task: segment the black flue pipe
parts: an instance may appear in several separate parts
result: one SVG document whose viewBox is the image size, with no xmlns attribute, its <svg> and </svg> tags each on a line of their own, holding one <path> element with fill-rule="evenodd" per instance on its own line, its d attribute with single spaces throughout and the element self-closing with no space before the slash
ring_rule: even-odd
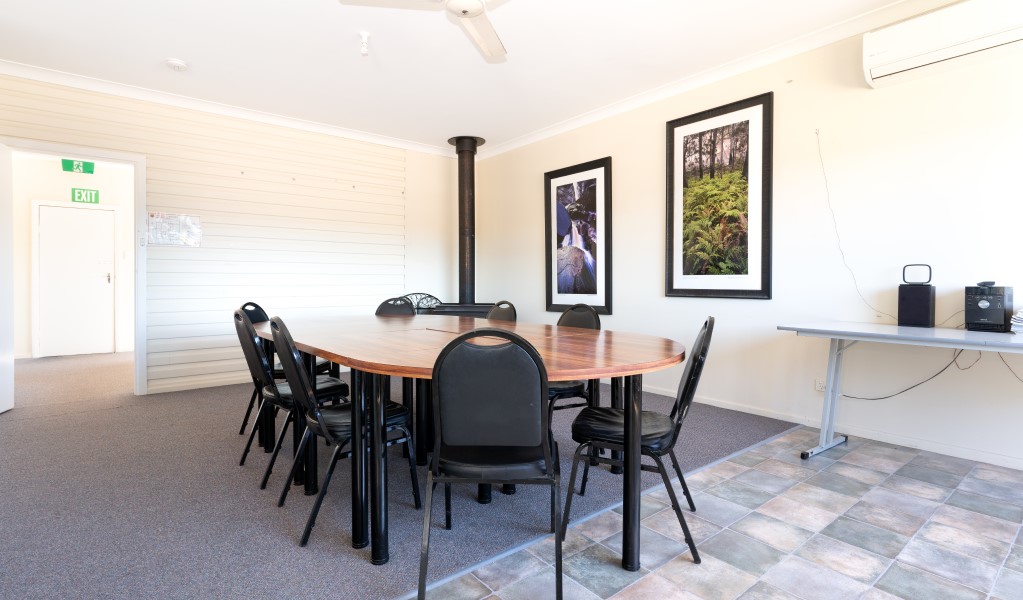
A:
<svg viewBox="0 0 1023 600">
<path fill-rule="evenodd" d="M 473 304 L 475 300 L 475 183 L 474 164 L 476 149 L 486 141 L 482 138 L 471 136 L 459 136 L 448 139 L 449 143 L 455 146 L 458 162 L 458 221 L 459 239 L 458 256 L 459 286 L 458 303 L 463 304 Z"/>
</svg>

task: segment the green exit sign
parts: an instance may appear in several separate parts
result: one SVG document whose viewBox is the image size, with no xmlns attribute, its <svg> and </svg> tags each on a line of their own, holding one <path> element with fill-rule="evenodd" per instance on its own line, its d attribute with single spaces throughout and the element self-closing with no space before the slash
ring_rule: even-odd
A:
<svg viewBox="0 0 1023 600">
<path fill-rule="evenodd" d="M 99 204 L 99 191 L 95 190 L 76 188 L 72 188 L 72 202 L 88 203 L 93 204 Z"/>
<path fill-rule="evenodd" d="M 81 161 L 69 159 L 61 159 L 63 172 L 71 172 L 93 174 L 94 172 L 94 162 Z"/>
</svg>

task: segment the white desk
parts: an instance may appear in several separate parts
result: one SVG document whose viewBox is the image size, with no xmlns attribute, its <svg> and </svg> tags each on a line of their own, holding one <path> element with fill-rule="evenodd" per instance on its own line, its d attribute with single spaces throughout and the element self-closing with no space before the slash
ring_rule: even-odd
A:
<svg viewBox="0 0 1023 600">
<path fill-rule="evenodd" d="M 801 336 L 827 338 L 831 340 L 829 354 L 825 396 L 820 429 L 820 441 L 817 447 L 801 452 L 801 458 L 806 459 L 847 441 L 847 435 L 836 436 L 834 429 L 835 414 L 840 391 L 842 356 L 847 349 L 860 341 L 998 352 L 1023 353 L 1023 335 L 962 330 L 958 329 L 912 327 L 882 324 L 830 321 L 822 321 L 792 326 L 778 326 L 779 330 L 792 331 Z"/>
</svg>

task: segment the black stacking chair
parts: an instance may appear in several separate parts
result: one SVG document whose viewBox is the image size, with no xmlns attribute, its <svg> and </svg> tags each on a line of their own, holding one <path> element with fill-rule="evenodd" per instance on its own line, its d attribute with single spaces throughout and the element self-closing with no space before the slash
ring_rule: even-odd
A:
<svg viewBox="0 0 1023 600">
<path fill-rule="evenodd" d="M 253 324 L 269 321 L 268 315 L 258 304 L 251 302 L 247 302 L 240 307 L 245 312 Z M 256 384 L 251 396 L 238 434 L 243 436 L 253 409 L 256 404 L 256 400 L 260 390 L 260 386 Z M 330 362 L 323 359 L 318 358 L 316 364 L 316 372 L 319 374 L 325 374 L 331 371 L 332 366 Z M 282 369 L 275 365 L 273 372 L 275 379 L 284 379 L 284 374 Z"/>
<path fill-rule="evenodd" d="M 430 312 L 431 309 L 441 303 L 440 302 L 439 298 L 427 293 L 410 293 L 403 296 L 411 302 L 417 314 L 422 314 Z"/>
<path fill-rule="evenodd" d="M 299 352 L 288 329 L 279 317 L 275 317 L 270 321 L 274 340 L 295 402 L 302 406 L 306 422 L 306 429 L 296 453 L 292 467 L 278 502 L 278 507 L 283 505 L 306 446 L 314 436 L 323 437 L 334 449 L 329 465 L 300 541 L 301 547 L 306 545 L 338 460 L 351 457 L 351 452 L 343 450 L 352 437 L 352 417 L 350 404 L 321 406 L 311 386 Z M 407 445 L 415 508 L 420 509 L 421 503 L 415 461 L 414 446 L 408 426 L 411 416 L 406 407 L 388 402 L 385 406 L 384 421 L 385 448 L 402 442 Z M 396 432 L 401 435 L 389 437 Z M 307 476 L 316 476 L 310 472 Z"/>
<path fill-rule="evenodd" d="M 433 419 L 435 435 L 433 457 L 428 475 L 418 591 L 419 600 L 425 598 L 431 523 L 431 506 L 435 484 L 443 482 L 445 489 L 445 529 L 451 529 L 451 483 L 543 484 L 551 486 L 550 527 L 555 534 L 556 598 L 562 598 L 562 539 L 560 523 L 560 472 L 557 451 L 550 429 L 546 371 L 541 358 L 530 343 L 512 332 L 485 327 L 459 335 L 442 350 L 435 363 L 432 382 L 434 391 Z M 503 340 L 495 345 L 492 340 L 471 341 L 483 337 Z"/>
<path fill-rule="evenodd" d="M 552 410 L 557 410 L 587 406 L 597 406 L 599 402 L 597 396 L 599 388 L 599 380 L 579 381 L 572 381 L 550 382 L 549 387 L 549 402 Z M 584 304 L 575 304 L 564 311 L 557 322 L 557 326 L 567 326 L 599 330 L 601 328 L 599 316 L 591 306 Z M 584 398 L 586 403 L 558 404 L 558 401 L 570 398 Z"/>
<path fill-rule="evenodd" d="M 291 387 L 285 382 L 277 382 L 274 377 L 269 358 L 264 348 L 263 340 L 257 335 L 245 309 L 237 309 L 234 314 L 235 327 L 246 361 L 260 400 L 257 416 L 257 424 L 265 411 L 272 410 L 276 414 L 282 410 L 288 413 L 280 433 L 276 440 L 271 457 L 260 484 L 261 490 L 265 488 L 288 428 L 294 417 L 294 406 Z M 316 402 L 325 402 L 345 399 L 349 394 L 348 384 L 336 378 L 325 375 L 316 375 Z M 239 464 L 243 466 L 258 428 L 254 424 L 244 449 Z"/>
<path fill-rule="evenodd" d="M 501 300 L 494 305 L 487 313 L 486 318 L 489 319 L 513 322 L 517 320 L 517 314 L 514 305 L 510 302 L 505 300 Z"/>
<path fill-rule="evenodd" d="M 405 297 L 390 298 L 381 303 L 376 310 L 375 314 L 378 316 L 383 315 L 404 315 L 413 316 L 417 313 L 415 307 L 409 299 Z"/>
<path fill-rule="evenodd" d="M 641 415 L 642 430 L 641 453 L 654 460 L 655 465 L 641 464 L 641 470 L 660 473 L 695 563 L 701 561 L 662 460 L 663 455 L 669 456 L 691 510 L 696 511 L 695 506 L 674 451 L 681 427 L 691 405 L 705 364 L 714 327 L 714 318 L 709 316 L 694 342 L 690 356 L 684 370 L 675 401 L 669 415 L 644 410 Z M 587 448 L 601 448 L 624 451 L 625 413 L 623 409 L 603 407 L 587 407 L 579 412 L 572 424 L 572 439 L 580 444 L 575 453 L 562 527 L 564 532 L 567 528 L 578 464 L 584 462 L 583 478 L 579 494 L 584 495 L 590 462 L 620 466 L 622 461 L 590 455 L 588 461 L 582 457 Z"/>
</svg>

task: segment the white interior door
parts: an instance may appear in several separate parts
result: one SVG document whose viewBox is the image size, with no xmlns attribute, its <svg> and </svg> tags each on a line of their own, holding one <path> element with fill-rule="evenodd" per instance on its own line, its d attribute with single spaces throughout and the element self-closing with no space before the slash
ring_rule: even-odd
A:
<svg viewBox="0 0 1023 600">
<path fill-rule="evenodd" d="M 36 251 L 36 295 L 33 320 L 37 327 L 32 339 L 36 357 L 115 352 L 114 313 L 114 282 L 115 232 L 114 211 L 97 207 L 83 207 L 65 203 L 61 205 L 37 204 Z"/>
<path fill-rule="evenodd" d="M 0 144 L 0 413 L 13 408 L 14 402 L 14 351 L 13 302 L 14 298 L 13 283 L 13 191 L 11 150 L 6 146 Z"/>
</svg>

